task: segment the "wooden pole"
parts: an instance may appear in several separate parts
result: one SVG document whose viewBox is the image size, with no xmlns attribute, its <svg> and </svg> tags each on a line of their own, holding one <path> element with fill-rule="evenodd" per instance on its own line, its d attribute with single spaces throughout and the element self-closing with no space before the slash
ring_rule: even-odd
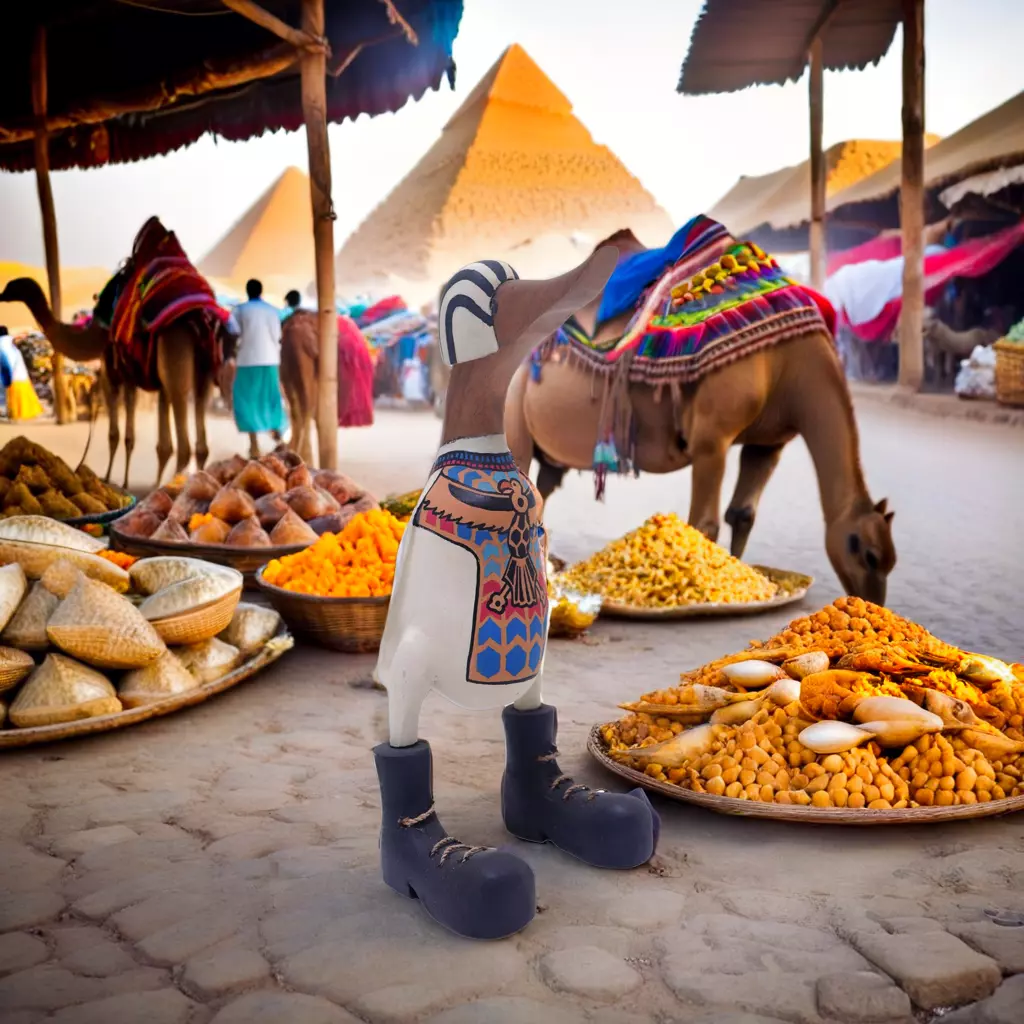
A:
<svg viewBox="0 0 1024 1024">
<path fill-rule="evenodd" d="M 326 82 L 326 58 L 324 53 L 303 52 L 301 64 L 301 83 L 303 110 L 306 129 L 313 218 L 319 322 L 319 344 L 317 430 L 321 468 L 337 469 L 338 406 L 337 401 L 337 314 L 335 303 L 335 273 L 333 229 L 334 214 L 331 193 L 331 171 L 327 119 Z M 324 37 L 324 0 L 302 0 L 302 31 L 317 38 Z"/>
<path fill-rule="evenodd" d="M 220 0 L 224 5 L 238 14 L 259 25 L 298 48 L 316 50 L 324 47 L 324 42 L 295 29 L 251 0 Z"/>
<path fill-rule="evenodd" d="M 47 92 L 47 47 L 45 25 L 38 25 L 35 34 L 31 61 L 33 113 L 36 121 L 34 140 L 35 169 L 42 220 L 50 305 L 55 319 L 60 320 L 62 315 L 59 250 L 55 208 L 49 174 L 48 134 L 46 128 Z M 65 424 L 71 419 L 66 384 L 63 371 L 63 356 L 55 351 L 53 356 L 52 377 L 55 415 L 59 424 Z"/>
<path fill-rule="evenodd" d="M 900 209 L 904 261 L 902 307 L 899 334 L 899 381 L 902 386 L 915 391 L 920 390 L 923 382 L 924 238 L 924 130 L 925 126 L 924 93 L 925 58 L 924 45 L 924 0 L 903 0 L 903 58 L 902 145 Z"/>
<path fill-rule="evenodd" d="M 811 212 L 809 244 L 811 284 L 813 288 L 820 291 L 824 286 L 826 260 L 825 221 L 826 189 L 826 171 L 823 149 L 823 46 L 820 35 L 812 43 L 810 49 L 809 97 L 810 119 L 810 146 Z"/>
</svg>

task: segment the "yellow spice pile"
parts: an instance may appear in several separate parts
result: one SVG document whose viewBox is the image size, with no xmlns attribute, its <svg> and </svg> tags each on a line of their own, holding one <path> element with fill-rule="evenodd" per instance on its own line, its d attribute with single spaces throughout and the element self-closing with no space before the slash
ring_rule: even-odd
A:
<svg viewBox="0 0 1024 1024">
<path fill-rule="evenodd" d="M 586 591 L 600 593 L 605 600 L 635 607 L 664 609 L 710 603 L 744 603 L 771 599 L 777 594 L 777 585 L 762 574 L 741 562 L 674 514 L 660 515 L 649 518 L 643 526 L 610 544 L 587 560 L 572 567 L 563 577 L 564 585 Z"/>
</svg>

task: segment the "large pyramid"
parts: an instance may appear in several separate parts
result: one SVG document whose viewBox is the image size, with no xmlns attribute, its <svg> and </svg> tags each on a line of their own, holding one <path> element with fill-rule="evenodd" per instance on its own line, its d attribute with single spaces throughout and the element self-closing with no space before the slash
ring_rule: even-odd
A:
<svg viewBox="0 0 1024 1024">
<path fill-rule="evenodd" d="M 338 281 L 344 294 L 390 281 L 425 282 L 433 289 L 462 264 L 486 257 L 500 257 L 540 237 L 567 236 L 582 232 L 595 240 L 628 226 L 647 244 L 663 244 L 672 232 L 670 218 L 609 149 L 596 143 L 574 114 L 569 101 L 518 44 L 505 51 L 442 130 L 441 136 L 410 172 L 347 240 L 337 256 Z"/>
<path fill-rule="evenodd" d="M 206 276 L 240 288 L 248 278 L 261 278 L 268 292 L 286 291 L 294 287 L 302 291 L 315 276 L 315 263 L 310 185 L 307 175 L 294 166 L 286 169 L 199 263 L 197 268 Z"/>
</svg>

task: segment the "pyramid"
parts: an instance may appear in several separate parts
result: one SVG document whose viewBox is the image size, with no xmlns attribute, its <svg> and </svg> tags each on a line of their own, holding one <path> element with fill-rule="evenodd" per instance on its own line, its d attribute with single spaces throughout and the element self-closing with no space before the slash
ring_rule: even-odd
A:
<svg viewBox="0 0 1024 1024">
<path fill-rule="evenodd" d="M 259 278 L 267 286 L 269 282 L 277 283 L 286 290 L 293 287 L 301 289 L 315 276 L 315 265 L 310 184 L 306 174 L 293 165 L 285 170 L 199 263 L 198 268 L 205 276 L 238 286 L 250 278 Z"/>
<path fill-rule="evenodd" d="M 595 143 L 585 126 L 573 115 L 571 103 L 518 44 L 505 51 L 447 123 L 438 139 L 410 172 L 348 239 L 337 256 L 338 282 L 345 293 L 390 279 L 430 282 L 434 287 L 461 265 L 481 258 L 498 257 L 536 237 L 584 232 L 598 239 L 629 226 L 648 244 L 663 244 L 673 229 L 668 215 L 608 148 Z"/>
</svg>

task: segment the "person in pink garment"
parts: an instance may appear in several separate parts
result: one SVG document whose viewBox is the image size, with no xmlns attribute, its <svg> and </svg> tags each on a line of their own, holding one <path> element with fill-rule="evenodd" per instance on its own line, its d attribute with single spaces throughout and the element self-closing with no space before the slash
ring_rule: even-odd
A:
<svg viewBox="0 0 1024 1024">
<path fill-rule="evenodd" d="M 369 426 L 373 424 L 373 393 L 374 363 L 367 341 L 353 320 L 345 315 L 339 315 L 338 322 L 338 422 L 340 427 L 352 427 Z"/>
</svg>

